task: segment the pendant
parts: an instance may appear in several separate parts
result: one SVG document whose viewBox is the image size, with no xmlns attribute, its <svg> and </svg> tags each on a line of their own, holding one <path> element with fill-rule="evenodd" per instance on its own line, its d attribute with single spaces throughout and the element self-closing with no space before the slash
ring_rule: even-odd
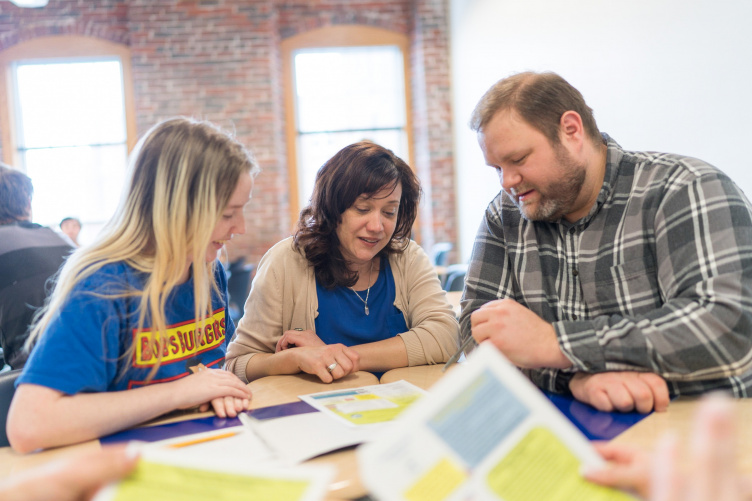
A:
<svg viewBox="0 0 752 501">
<path fill-rule="evenodd" d="M 365 307 L 365 313 L 368 317 L 369 313 L 369 309 L 367 305 Z"/>
</svg>

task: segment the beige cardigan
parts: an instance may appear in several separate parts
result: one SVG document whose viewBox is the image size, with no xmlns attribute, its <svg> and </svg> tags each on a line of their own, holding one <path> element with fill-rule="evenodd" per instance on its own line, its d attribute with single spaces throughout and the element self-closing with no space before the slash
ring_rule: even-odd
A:
<svg viewBox="0 0 752 501">
<path fill-rule="evenodd" d="M 293 248 L 291 237 L 278 243 L 267 252 L 260 262 L 245 307 L 244 315 L 228 348 L 225 368 L 246 382 L 246 365 L 255 353 L 274 353 L 277 342 L 285 331 L 297 328 L 315 331 L 315 319 L 318 314 L 318 303 L 314 271 L 304 256 Z M 458 349 L 459 326 L 428 256 L 415 242 L 411 241 L 404 252 L 389 256 L 396 291 L 394 305 L 403 313 L 409 331 L 399 334 L 405 344 L 409 366 L 443 363 Z"/>
</svg>

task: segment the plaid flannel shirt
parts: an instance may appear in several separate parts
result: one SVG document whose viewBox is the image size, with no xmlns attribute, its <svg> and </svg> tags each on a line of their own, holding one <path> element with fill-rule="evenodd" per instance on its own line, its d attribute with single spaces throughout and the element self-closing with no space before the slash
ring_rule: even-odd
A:
<svg viewBox="0 0 752 501">
<path fill-rule="evenodd" d="M 561 350 L 574 364 L 569 370 L 542 369 L 524 371 L 536 385 L 549 391 L 566 392 L 573 372 L 651 371 L 667 380 L 671 396 L 696 394 L 724 388 L 738 397 L 752 397 L 752 206 L 739 188 L 722 172 L 700 160 L 671 154 L 625 151 L 611 138 L 603 134 L 608 150 L 604 184 L 589 215 L 574 223 L 526 221 L 503 190 L 489 205 L 476 237 L 462 301 L 461 326 L 463 340 L 471 335 L 470 314 L 488 301 L 510 297 L 553 324 Z"/>
</svg>

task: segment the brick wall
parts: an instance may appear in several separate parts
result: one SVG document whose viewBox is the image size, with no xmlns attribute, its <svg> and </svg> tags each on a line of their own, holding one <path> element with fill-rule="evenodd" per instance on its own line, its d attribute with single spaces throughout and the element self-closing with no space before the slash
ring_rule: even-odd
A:
<svg viewBox="0 0 752 501">
<path fill-rule="evenodd" d="M 285 155 L 279 40 L 309 29 L 340 24 L 363 24 L 408 34 L 413 42 L 411 58 L 416 169 L 428 196 L 423 205 L 419 237 L 428 248 L 433 241 L 456 241 L 456 213 L 453 180 L 450 97 L 449 90 L 447 0 L 328 0 L 287 2 L 271 0 L 52 0 L 42 9 L 21 9 L 8 2 L 0 2 L 0 51 L 37 36 L 72 34 L 92 36 L 128 45 L 132 55 L 134 95 L 139 135 L 161 119 L 181 114 L 209 120 L 234 131 L 238 139 L 252 148 L 263 170 L 257 179 L 248 213 L 248 234 L 236 238 L 229 250 L 231 259 L 245 255 L 248 262 L 256 262 L 271 245 L 290 234 L 293 222 L 289 220 L 287 165 Z"/>
<path fill-rule="evenodd" d="M 427 195 L 421 209 L 422 222 L 420 229 L 422 245 L 428 250 L 434 242 L 451 242 L 457 248 L 457 212 L 454 179 L 451 96 L 448 6 L 446 0 L 415 0 L 414 5 L 414 25 L 412 29 L 412 69 L 414 130 L 416 158 L 416 167 Z M 450 254 L 449 263 L 453 262 L 457 254 L 455 250 Z"/>
</svg>

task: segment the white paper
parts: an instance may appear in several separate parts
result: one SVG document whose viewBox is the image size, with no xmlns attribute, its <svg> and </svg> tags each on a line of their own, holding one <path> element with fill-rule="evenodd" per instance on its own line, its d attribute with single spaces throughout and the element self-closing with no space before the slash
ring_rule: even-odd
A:
<svg viewBox="0 0 752 501">
<path fill-rule="evenodd" d="M 210 460 L 229 457 L 246 464 L 272 465 L 281 467 L 298 464 L 314 457 L 346 447 L 357 445 L 377 437 L 380 431 L 378 427 L 353 427 L 321 412 L 317 411 L 301 414 L 257 421 L 255 433 L 243 426 L 234 427 L 178 437 L 142 445 L 145 448 L 170 449 L 172 445 L 185 443 L 206 437 L 210 437 L 236 431 L 235 436 L 202 442 L 175 449 L 199 455 Z"/>
</svg>

